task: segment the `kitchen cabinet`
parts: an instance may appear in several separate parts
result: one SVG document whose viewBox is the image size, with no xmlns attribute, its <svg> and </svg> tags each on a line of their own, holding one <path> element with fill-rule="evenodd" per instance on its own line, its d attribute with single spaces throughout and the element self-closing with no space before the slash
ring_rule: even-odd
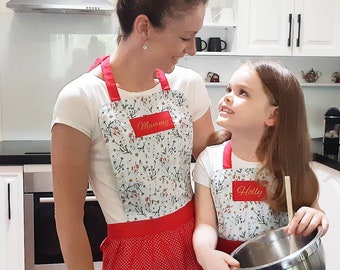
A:
<svg viewBox="0 0 340 270">
<path fill-rule="evenodd" d="M 24 270 L 24 224 L 23 201 L 23 171 L 22 166 L 0 166 L 0 242 L 0 269 L 5 270 Z"/>
<path fill-rule="evenodd" d="M 339 33 L 340 17 L 340 0 L 326 0 L 322 1 L 312 0 L 259 0 L 255 1 L 247 0 L 239 0 L 238 2 L 236 26 L 237 24 L 237 53 L 247 55 L 265 55 L 288 56 L 340 56 L 340 37 Z"/>
</svg>

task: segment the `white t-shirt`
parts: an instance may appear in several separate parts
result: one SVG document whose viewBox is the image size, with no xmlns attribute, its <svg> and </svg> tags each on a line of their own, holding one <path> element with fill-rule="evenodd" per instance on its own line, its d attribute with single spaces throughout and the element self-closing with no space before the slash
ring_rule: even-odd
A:
<svg viewBox="0 0 340 270">
<path fill-rule="evenodd" d="M 224 149 L 226 142 L 221 144 L 207 147 L 200 155 L 197 160 L 194 169 L 193 173 L 194 181 L 205 186 L 210 187 L 210 180 L 214 173 L 219 170 L 223 170 L 223 155 Z M 243 160 L 239 158 L 233 153 L 231 153 L 232 166 L 234 169 L 243 168 L 258 168 L 261 166 L 261 162 L 250 162 Z"/>
<path fill-rule="evenodd" d="M 61 123 L 72 127 L 80 131 L 91 138 L 92 143 L 91 156 L 90 183 L 101 206 L 107 224 L 125 222 L 126 218 L 112 171 L 112 167 L 103 137 L 98 122 L 98 111 L 104 105 L 110 103 L 110 101 L 105 82 L 92 74 L 86 73 L 68 84 L 63 88 L 58 97 L 54 110 L 52 126 L 56 123 Z M 210 99 L 203 81 L 199 74 L 189 69 L 177 66 L 171 74 L 166 74 L 171 89 L 183 91 L 189 102 L 189 107 L 193 121 L 200 119 L 208 110 L 210 106 Z M 130 92 L 118 89 L 120 95 L 122 99 L 129 97 L 151 94 L 162 90 L 160 84 L 153 88 L 142 92 Z"/>
</svg>

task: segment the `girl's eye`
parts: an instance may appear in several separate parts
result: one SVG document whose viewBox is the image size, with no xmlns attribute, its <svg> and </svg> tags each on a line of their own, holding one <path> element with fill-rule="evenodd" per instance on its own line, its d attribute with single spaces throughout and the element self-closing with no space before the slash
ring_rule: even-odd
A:
<svg viewBox="0 0 340 270">
<path fill-rule="evenodd" d="M 229 87 L 226 87 L 225 91 L 227 92 L 225 93 L 229 93 L 233 90 Z"/>
<path fill-rule="evenodd" d="M 248 96 L 248 93 L 245 91 L 241 89 L 239 92 L 240 95 L 244 96 Z"/>
</svg>

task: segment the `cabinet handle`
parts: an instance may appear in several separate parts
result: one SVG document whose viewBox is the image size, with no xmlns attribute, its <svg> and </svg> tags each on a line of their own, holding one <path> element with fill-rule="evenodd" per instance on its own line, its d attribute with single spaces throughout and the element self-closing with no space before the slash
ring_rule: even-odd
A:
<svg viewBox="0 0 340 270">
<path fill-rule="evenodd" d="M 10 221 L 11 217 L 11 196 L 10 187 L 10 183 L 8 183 L 7 188 L 7 192 L 8 208 L 8 218 Z"/>
<path fill-rule="evenodd" d="M 300 45 L 300 35 L 301 21 L 301 14 L 298 14 L 297 20 L 298 24 L 298 37 L 296 41 L 296 46 L 299 47 Z"/>
<path fill-rule="evenodd" d="M 289 14 L 289 32 L 288 43 L 288 47 L 292 46 L 291 45 L 291 41 L 292 29 L 292 14 Z"/>
</svg>

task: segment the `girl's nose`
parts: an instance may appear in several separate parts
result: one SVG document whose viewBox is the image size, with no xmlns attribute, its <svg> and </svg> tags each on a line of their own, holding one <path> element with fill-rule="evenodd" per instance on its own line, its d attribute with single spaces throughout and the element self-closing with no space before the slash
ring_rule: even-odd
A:
<svg viewBox="0 0 340 270">
<path fill-rule="evenodd" d="M 233 100 L 233 98 L 231 92 L 229 92 L 225 94 L 224 99 L 225 102 L 232 102 Z"/>
</svg>

